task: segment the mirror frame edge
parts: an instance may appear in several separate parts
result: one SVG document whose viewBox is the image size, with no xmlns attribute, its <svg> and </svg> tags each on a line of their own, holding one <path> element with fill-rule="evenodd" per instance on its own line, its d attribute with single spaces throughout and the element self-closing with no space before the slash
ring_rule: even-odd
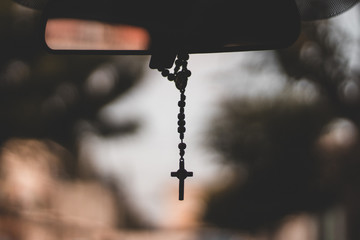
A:
<svg viewBox="0 0 360 240">
<path fill-rule="evenodd" d="M 65 49 L 54 49 L 50 48 L 46 42 L 45 35 L 47 22 L 49 18 L 47 14 L 47 9 L 46 6 L 41 15 L 40 31 L 40 40 L 42 48 L 45 49 L 46 52 L 57 55 L 64 55 L 68 54 L 71 55 L 75 54 L 84 55 L 152 55 L 157 52 L 153 49 L 146 50 L 89 50 L 83 49 L 79 50 Z M 238 52 L 275 50 L 287 48 L 294 44 L 299 37 L 301 32 L 301 19 L 298 11 L 298 18 L 299 20 L 295 30 L 292 32 L 295 33 L 291 37 L 280 43 L 270 43 L 268 44 L 251 46 L 251 45 L 246 46 L 242 46 L 224 47 L 217 49 L 203 49 L 199 51 L 195 51 L 189 50 L 188 53 L 191 54 L 198 54 L 221 53 Z"/>
</svg>

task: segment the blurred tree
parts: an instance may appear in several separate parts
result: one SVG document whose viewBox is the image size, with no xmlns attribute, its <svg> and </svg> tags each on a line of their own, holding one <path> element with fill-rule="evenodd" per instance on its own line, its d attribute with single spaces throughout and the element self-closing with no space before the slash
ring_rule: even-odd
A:
<svg viewBox="0 0 360 240">
<path fill-rule="evenodd" d="M 229 102 L 224 105 L 225 113 L 215 126 L 211 142 L 223 155 L 224 160 L 234 163 L 236 168 L 245 169 L 246 178 L 239 177 L 242 181 L 235 180 L 231 186 L 224 192 L 217 193 L 210 202 L 206 219 L 223 227 L 254 231 L 263 228 L 272 227 L 287 214 L 308 210 L 319 210 L 334 201 L 330 192 L 320 189 L 318 175 L 318 163 L 314 146 L 323 126 L 330 120 L 331 110 L 321 104 L 305 104 L 294 101 L 290 98 L 270 101 L 237 101 Z"/>
<path fill-rule="evenodd" d="M 351 67 L 349 56 L 352 51 L 356 51 L 360 43 L 358 39 L 353 39 L 340 28 L 326 22 L 308 23 L 303 25 L 303 32 L 301 37 L 297 43 L 289 49 L 277 52 L 279 61 L 285 73 L 290 77 L 297 80 L 302 79 L 309 79 L 319 86 L 321 93 L 326 99 L 334 114 L 333 118 L 344 118 L 349 120 L 357 127 L 353 129 L 359 136 L 360 126 L 360 74 L 358 63 L 354 63 L 356 67 Z M 328 186 L 340 199 L 340 203 L 345 206 L 347 217 L 347 239 L 360 239 L 360 230 L 358 226 L 360 219 L 360 207 L 358 203 L 360 200 L 360 178 L 358 172 L 360 165 L 360 154 L 359 150 L 360 144 L 357 140 L 357 144 L 341 155 L 333 158 L 337 158 L 338 166 L 339 170 L 328 184 L 335 183 L 333 186 Z M 359 13 L 360 8 L 357 6 L 357 12 Z M 323 164 L 322 168 L 328 167 Z"/>
<path fill-rule="evenodd" d="M 0 99 L 0 144 L 12 137 L 28 138 L 51 139 L 64 146 L 76 155 L 77 151 L 76 146 L 77 136 L 81 123 L 85 123 L 100 134 L 106 135 L 132 131 L 136 128 L 137 124 L 133 122 L 122 126 L 111 126 L 98 118 L 98 113 L 100 109 L 133 86 L 142 73 L 143 58 L 139 57 L 82 56 L 64 55 L 50 55 L 41 48 L 39 31 L 40 21 L 40 13 L 26 8 L 7 0 L 0 3 Z M 64 164 L 70 177 L 78 175 L 77 162 L 73 159 Z"/>
<path fill-rule="evenodd" d="M 303 30 L 298 41 L 290 48 L 274 52 L 278 58 L 278 62 L 289 79 L 289 86 L 303 82 L 310 84 L 316 89 L 319 97 L 311 101 L 300 101 L 289 91 L 284 91 L 284 95 L 271 100 L 231 99 L 223 105 L 224 113 L 212 123 L 212 130 L 209 144 L 222 154 L 225 163 L 235 165 L 246 177 L 237 176 L 231 185 L 213 195 L 210 199 L 205 217 L 205 221 L 224 227 L 254 231 L 264 228 L 273 229 L 284 216 L 304 211 L 319 213 L 334 204 L 343 204 L 348 212 L 348 239 L 359 239 L 360 235 L 358 227 L 360 213 L 358 204 L 353 204 L 360 201 L 359 187 L 360 181 L 359 175 L 355 169 L 359 169 L 360 163 L 359 140 L 356 138 L 341 152 L 336 149 L 326 155 L 320 153 L 319 142 L 326 132 L 327 126 L 335 119 L 347 119 L 354 124 L 355 136 L 359 136 L 360 110 L 360 98 L 359 91 L 360 77 L 358 69 L 351 69 L 342 43 L 347 41 L 346 35 L 327 22 L 303 23 Z"/>
<path fill-rule="evenodd" d="M 285 73 L 291 78 L 296 80 L 307 79 L 314 82 L 319 87 L 321 92 L 326 98 L 338 116 L 348 118 L 358 125 L 360 122 L 360 114 L 359 110 L 360 104 L 359 86 L 360 82 L 360 74 L 359 69 L 351 69 L 349 65 L 348 51 L 352 51 L 351 46 L 355 47 L 359 44 L 358 42 L 352 43 L 347 33 L 337 26 L 336 26 L 325 21 L 317 23 L 303 23 L 302 34 L 298 41 L 289 49 L 277 51 L 279 62 Z"/>
</svg>

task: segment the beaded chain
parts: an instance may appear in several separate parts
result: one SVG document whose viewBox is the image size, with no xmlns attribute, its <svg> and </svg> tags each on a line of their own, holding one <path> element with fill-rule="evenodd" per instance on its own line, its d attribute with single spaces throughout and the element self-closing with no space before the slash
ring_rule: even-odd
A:
<svg viewBox="0 0 360 240">
<path fill-rule="evenodd" d="M 184 158 L 186 146 L 187 146 L 184 140 L 184 136 L 186 131 L 185 124 L 185 110 L 186 102 L 185 89 L 187 85 L 188 78 L 191 76 L 191 72 L 187 68 L 187 61 L 189 58 L 189 54 L 178 54 L 177 59 L 175 63 L 174 73 L 170 73 L 169 69 L 159 69 L 161 72 L 163 77 L 167 77 L 168 81 L 174 81 L 177 88 L 180 92 L 180 101 L 178 101 L 179 110 L 178 119 L 178 131 L 180 139 L 180 143 L 178 145 L 180 158 L 179 161 L 179 169 L 175 172 L 171 172 L 171 176 L 179 178 L 179 200 L 184 200 L 184 180 L 188 177 L 192 177 L 194 172 L 188 172 L 185 168 L 185 162 Z"/>
</svg>

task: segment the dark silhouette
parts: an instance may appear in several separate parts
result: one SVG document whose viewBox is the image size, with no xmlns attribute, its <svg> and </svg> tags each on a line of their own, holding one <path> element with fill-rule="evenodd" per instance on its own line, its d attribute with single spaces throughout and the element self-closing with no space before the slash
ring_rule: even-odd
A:
<svg viewBox="0 0 360 240">
<path fill-rule="evenodd" d="M 179 180 L 179 200 L 184 200 L 184 181 L 187 177 L 191 177 L 193 176 L 193 172 L 188 172 L 185 168 L 184 163 L 185 165 L 184 160 L 180 160 L 179 165 L 179 169 L 175 172 L 171 172 L 171 177 L 177 177 Z"/>
<path fill-rule="evenodd" d="M 180 100 L 178 104 L 180 111 L 178 115 L 178 131 L 180 139 L 180 142 L 178 146 L 179 150 L 180 157 L 179 164 L 179 170 L 176 172 L 171 172 L 171 176 L 179 178 L 179 200 L 184 200 L 184 180 L 188 177 L 193 176 L 193 172 L 187 172 L 184 166 L 185 164 L 184 154 L 185 156 L 185 150 L 187 146 L 184 140 L 186 130 L 185 125 L 186 125 L 185 118 L 185 111 L 186 101 L 185 90 L 187 85 L 188 79 L 191 75 L 191 72 L 187 68 L 189 56 L 188 54 L 181 53 L 177 55 L 177 59 L 175 62 L 175 66 L 173 74 L 167 69 L 172 67 L 166 67 L 161 64 L 163 60 L 160 60 L 160 62 L 154 62 L 154 55 L 149 66 L 153 65 L 161 72 L 163 77 L 167 77 L 168 81 L 174 81 L 176 87 L 180 92 Z"/>
</svg>

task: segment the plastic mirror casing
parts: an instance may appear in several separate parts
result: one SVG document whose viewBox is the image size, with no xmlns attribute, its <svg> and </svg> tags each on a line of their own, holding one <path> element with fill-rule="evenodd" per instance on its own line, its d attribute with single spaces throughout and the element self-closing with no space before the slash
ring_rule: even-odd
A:
<svg viewBox="0 0 360 240">
<path fill-rule="evenodd" d="M 180 52 L 197 53 L 205 53 L 262 50 L 283 48 L 292 44 L 298 37 L 300 30 L 300 17 L 294 0 L 241 0 L 184 0 L 180 1 L 162 0 L 133 0 L 129 1 L 109 0 L 51 0 L 43 12 L 43 26 L 42 37 L 45 48 L 52 53 L 69 54 L 151 54 L 168 54 Z M 146 29 L 150 36 L 150 43 L 148 49 L 138 50 L 123 50 L 75 49 L 52 49 L 46 44 L 45 34 L 46 22 L 51 19 L 78 19 L 104 22 L 110 24 L 122 24 Z"/>
</svg>

